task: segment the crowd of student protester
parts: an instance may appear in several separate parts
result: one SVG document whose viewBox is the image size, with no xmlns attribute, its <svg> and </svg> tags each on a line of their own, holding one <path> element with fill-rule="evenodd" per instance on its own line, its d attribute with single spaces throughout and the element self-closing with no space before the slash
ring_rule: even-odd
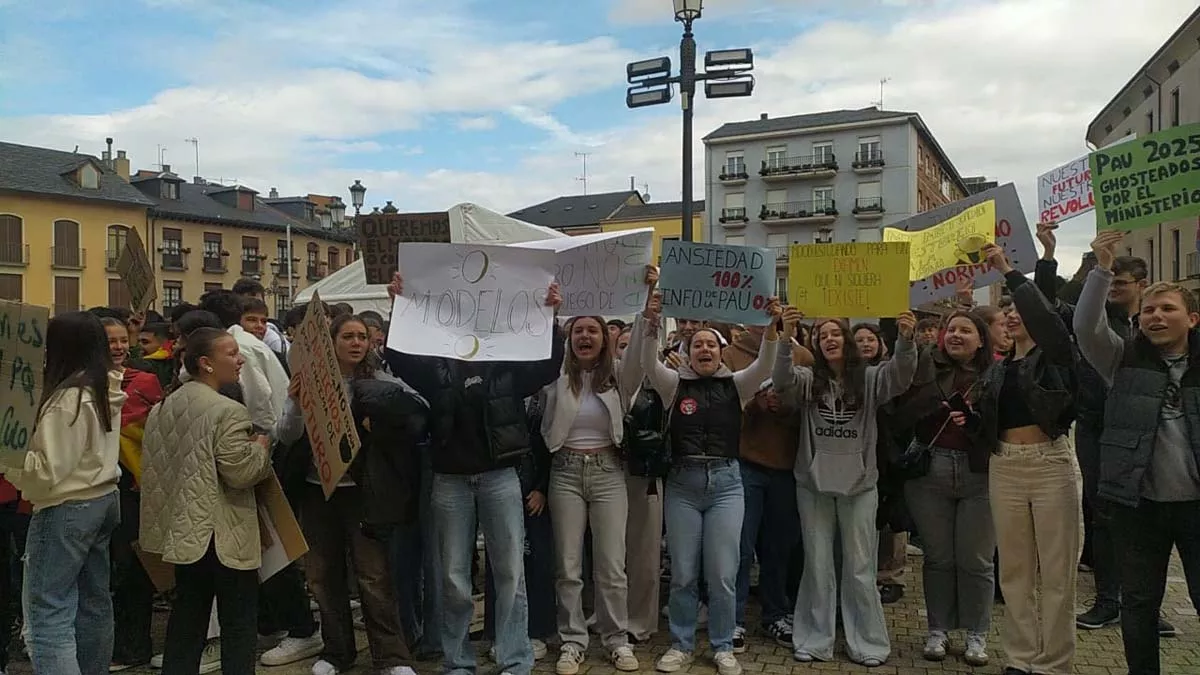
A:
<svg viewBox="0 0 1200 675">
<path fill-rule="evenodd" d="M 401 353 L 385 347 L 387 320 L 343 305 L 323 307 L 362 446 L 342 481 L 327 495 L 308 443 L 301 379 L 291 372 L 290 339 L 308 307 L 295 307 L 278 323 L 268 320 L 262 285 L 249 279 L 161 315 L 106 307 L 56 315 L 45 328 L 46 360 L 35 429 L 23 466 L 5 466 L 0 501 L 0 671 L 20 643 L 38 674 L 89 675 L 151 664 L 169 675 L 216 671 L 234 675 L 310 659 L 313 675 L 342 674 L 361 661 L 388 675 L 425 659 L 454 674 L 477 671 L 472 625 L 479 585 L 486 597 L 484 637 L 498 673 L 526 675 L 554 643 L 557 675 L 576 675 L 592 653 L 621 671 L 637 671 L 663 616 L 671 647 L 653 662 L 658 672 L 680 672 L 703 652 L 721 675 L 741 675 L 738 655 L 759 638 L 788 647 L 798 663 L 835 661 L 839 623 L 846 659 L 870 668 L 886 664 L 894 649 L 883 606 L 902 599 L 910 545 L 923 553 L 924 658 L 987 665 L 994 603 L 1005 603 L 1001 638 L 1007 675 L 1059 675 L 1073 672 L 1076 631 L 1119 624 L 1130 674 L 1159 673 L 1159 638 L 1176 632 L 1160 615 L 1172 548 L 1179 550 L 1193 603 L 1200 606 L 1200 316 L 1195 295 L 1173 282 L 1148 283 L 1144 261 L 1116 254 L 1122 233 L 1098 234 L 1089 266 L 1064 286 L 1057 276 L 1054 223 L 1042 223 L 1036 232 L 1045 252 L 1031 280 L 1013 269 L 1001 248 L 989 244 L 986 258 L 1004 277 L 1007 295 L 998 307 L 974 306 L 964 286 L 957 309 L 919 322 L 911 312 L 876 324 L 810 317 L 772 298 L 761 325 L 731 326 L 683 319 L 666 335 L 655 268 L 647 268 L 648 303 L 631 323 L 586 315 L 557 322 L 544 361 L 474 362 Z M 309 543 L 309 553 L 260 584 L 262 541 L 254 487 L 276 475 Z M 1079 570 L 1093 572 L 1098 594 L 1085 613 L 1075 616 Z M 161 602 L 170 608 L 161 655 L 151 640 L 153 613 Z M 147 573 L 152 561 L 170 566 L 170 585 Z M 365 631 L 369 654 L 357 655 L 357 627 Z M 557 311 L 560 297 L 553 285 L 545 302 Z M 388 292 L 403 292 L 398 274 Z"/>
</svg>

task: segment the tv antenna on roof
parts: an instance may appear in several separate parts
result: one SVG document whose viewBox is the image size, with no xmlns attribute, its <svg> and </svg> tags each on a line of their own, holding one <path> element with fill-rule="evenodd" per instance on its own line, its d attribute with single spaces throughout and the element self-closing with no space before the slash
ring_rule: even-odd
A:
<svg viewBox="0 0 1200 675">
<path fill-rule="evenodd" d="M 877 107 L 882 110 L 884 107 L 884 92 L 886 84 L 891 81 L 891 77 L 886 77 L 879 80 L 880 91 L 880 95 L 878 101 L 874 101 Z"/>
<path fill-rule="evenodd" d="M 163 167 L 163 163 L 167 149 L 164 145 L 159 144 L 157 145 L 158 153 L 158 165 L 160 172 Z"/>
<path fill-rule="evenodd" d="M 195 156 L 195 171 L 194 176 L 201 176 L 199 169 L 199 161 L 198 142 L 198 138 L 194 137 L 189 138 L 185 138 L 185 142 L 192 144 L 194 148 Z"/>
<path fill-rule="evenodd" d="M 575 157 L 582 159 L 582 166 L 583 172 L 581 177 L 577 177 L 576 180 L 582 183 L 584 196 L 588 194 L 587 189 L 588 174 L 587 171 L 587 160 L 591 153 L 579 152 L 574 152 Z"/>
</svg>

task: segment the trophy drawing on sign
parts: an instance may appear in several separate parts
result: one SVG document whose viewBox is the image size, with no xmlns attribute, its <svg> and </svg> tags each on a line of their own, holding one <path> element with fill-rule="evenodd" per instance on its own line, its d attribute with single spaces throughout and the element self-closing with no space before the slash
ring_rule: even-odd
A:
<svg viewBox="0 0 1200 675">
<path fill-rule="evenodd" d="M 960 264 L 976 264 L 982 262 L 983 258 L 982 250 L 988 242 L 986 237 L 978 234 L 973 234 L 964 238 L 959 242 L 955 252 L 956 258 Z"/>
</svg>

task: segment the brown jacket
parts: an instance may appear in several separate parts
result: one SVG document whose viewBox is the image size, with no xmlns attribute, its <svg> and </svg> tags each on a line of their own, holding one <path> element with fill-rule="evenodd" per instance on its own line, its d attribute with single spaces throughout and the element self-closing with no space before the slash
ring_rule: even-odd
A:
<svg viewBox="0 0 1200 675">
<path fill-rule="evenodd" d="M 800 424 L 793 410 L 782 409 L 774 413 L 766 411 L 755 400 L 744 409 L 739 455 L 742 460 L 773 469 L 793 470 L 798 449 Z M 757 358 L 759 343 L 748 333 L 741 333 L 733 343 L 723 350 L 723 363 L 735 372 L 746 368 Z M 815 360 L 809 350 L 793 342 L 792 351 L 794 364 L 811 367 Z"/>
</svg>

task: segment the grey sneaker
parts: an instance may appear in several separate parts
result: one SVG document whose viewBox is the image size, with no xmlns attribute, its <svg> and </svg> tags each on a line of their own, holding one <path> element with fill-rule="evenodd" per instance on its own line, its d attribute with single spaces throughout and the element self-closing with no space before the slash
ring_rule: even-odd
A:
<svg viewBox="0 0 1200 675">
<path fill-rule="evenodd" d="M 923 658 L 930 661 L 941 661 L 945 659 L 949 640 L 947 634 L 942 631 L 931 631 L 928 636 L 923 651 Z"/>
<path fill-rule="evenodd" d="M 719 675 L 742 675 L 743 669 L 733 653 L 729 651 L 722 651 L 714 654 L 713 659 L 718 671 Z"/>
<path fill-rule="evenodd" d="M 987 666 L 989 659 L 987 652 L 987 643 L 986 636 L 978 633 L 968 633 L 966 639 L 966 645 L 964 653 L 964 659 L 969 665 L 976 666 Z"/>
<path fill-rule="evenodd" d="M 560 648 L 560 655 L 555 668 L 557 675 L 575 675 L 579 672 L 580 666 L 585 659 L 583 652 L 575 644 L 567 643 Z"/>
</svg>

